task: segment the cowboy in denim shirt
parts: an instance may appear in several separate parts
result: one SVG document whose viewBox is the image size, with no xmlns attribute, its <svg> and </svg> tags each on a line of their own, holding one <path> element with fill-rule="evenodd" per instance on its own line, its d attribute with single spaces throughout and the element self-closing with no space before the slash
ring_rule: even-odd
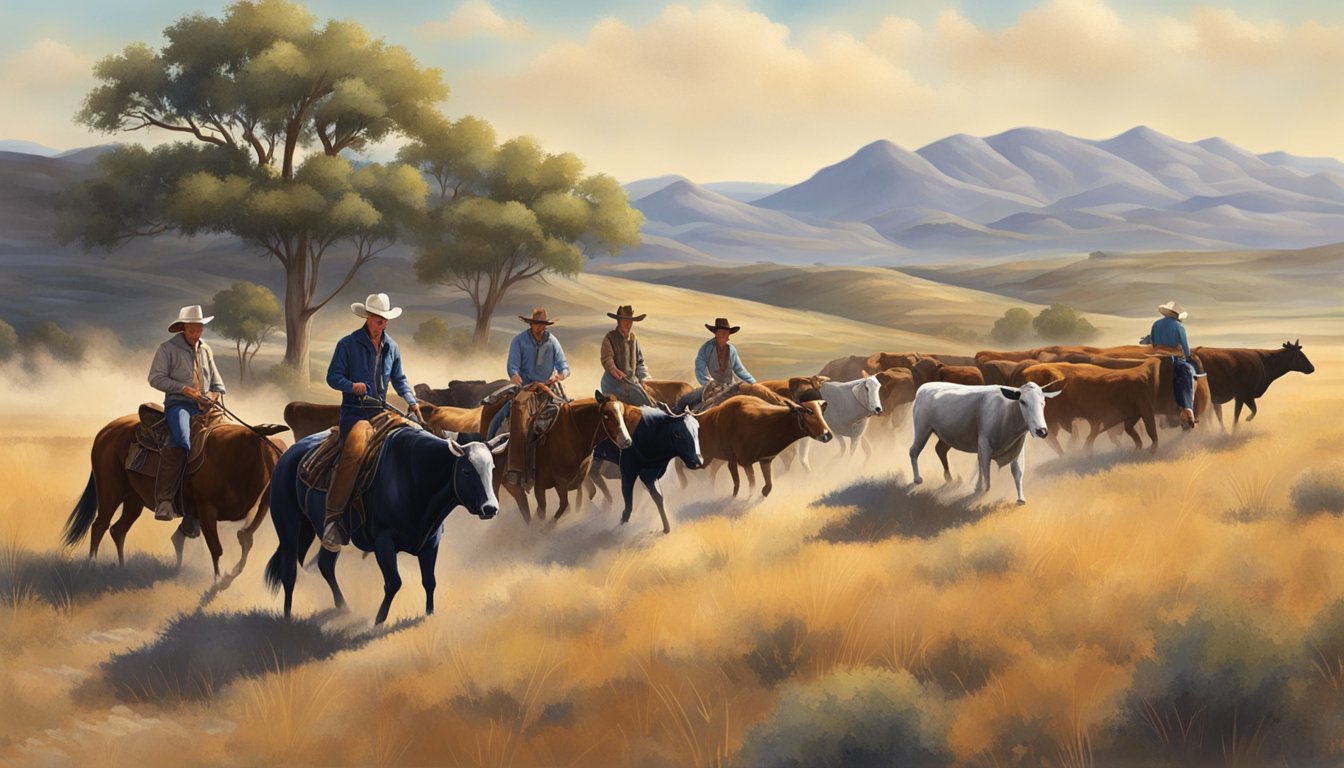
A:
<svg viewBox="0 0 1344 768">
<path fill-rule="evenodd" d="M 1182 322 L 1189 314 L 1176 301 L 1170 301 L 1158 307 L 1161 318 L 1154 322 L 1146 342 L 1156 346 L 1182 349 L 1183 357 L 1172 356 L 1174 398 L 1181 409 L 1180 418 L 1182 427 L 1186 429 L 1193 428 L 1195 421 L 1193 406 L 1195 380 L 1199 375 L 1190 361 L 1191 355 L 1187 334 Z"/>
<path fill-rule="evenodd" d="M 704 403 L 706 390 L 710 390 L 710 402 L 715 402 L 725 392 L 732 391 L 735 381 L 752 384 L 756 381 L 742 363 L 735 346 L 729 342 L 729 337 L 740 330 L 740 326 L 731 326 L 726 318 L 716 318 L 714 325 L 705 324 L 706 329 L 715 335 L 698 349 L 695 363 L 695 376 L 702 387 L 678 399 L 677 408 L 695 407 Z"/>
<path fill-rule="evenodd" d="M 557 321 L 549 319 L 546 308 L 535 308 L 531 317 L 519 315 L 519 319 L 528 324 L 529 329 L 518 334 L 511 340 L 506 366 L 510 382 L 522 386 L 537 383 L 553 385 L 569 377 L 570 371 L 560 341 L 547 329 Z M 523 459 L 526 440 L 510 440 L 513 447 L 507 450 L 505 482 L 514 485 L 524 484 Z M 514 402 L 510 401 L 497 412 L 490 425 L 487 436 L 494 436 L 512 416 Z M 524 409 L 523 424 L 511 424 L 511 428 L 520 426 L 525 432 L 530 425 Z M 518 397 L 527 396 L 522 392 Z"/>
</svg>

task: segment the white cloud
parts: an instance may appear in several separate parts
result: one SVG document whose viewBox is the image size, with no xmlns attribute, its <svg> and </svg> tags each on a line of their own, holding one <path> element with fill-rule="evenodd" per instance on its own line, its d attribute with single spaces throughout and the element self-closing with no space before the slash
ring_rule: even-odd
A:
<svg viewBox="0 0 1344 768">
<path fill-rule="evenodd" d="M 0 61 L 0 138 L 23 139 L 58 148 L 83 146 L 93 143 L 87 131 L 73 124 L 73 116 L 81 108 L 84 97 L 96 82 L 92 74 L 93 60 L 64 43 L 43 37 L 31 46 Z"/>
<path fill-rule="evenodd" d="M 468 0 L 455 9 L 445 21 L 429 23 L 421 31 L 422 35 L 431 38 L 452 41 L 484 38 L 508 41 L 537 38 L 538 32 L 520 20 L 504 18 L 487 0 Z"/>
</svg>

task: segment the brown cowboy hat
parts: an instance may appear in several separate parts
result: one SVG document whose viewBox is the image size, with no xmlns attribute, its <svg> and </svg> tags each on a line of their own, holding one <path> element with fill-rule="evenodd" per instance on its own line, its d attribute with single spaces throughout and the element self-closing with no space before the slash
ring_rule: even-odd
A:
<svg viewBox="0 0 1344 768">
<path fill-rule="evenodd" d="M 627 319 L 637 322 L 641 321 L 646 318 L 646 314 L 634 315 L 633 309 L 631 305 L 622 305 L 617 309 L 615 313 L 606 313 L 608 317 L 618 320 Z"/>
<path fill-rule="evenodd" d="M 740 326 L 730 326 L 728 320 L 725 318 L 716 318 L 714 325 L 706 324 L 705 327 L 712 333 L 720 329 L 728 330 L 730 334 L 736 333 L 740 330 Z"/>
<path fill-rule="evenodd" d="M 553 324 L 558 321 L 548 319 L 547 310 L 544 308 L 534 308 L 531 317 L 519 315 L 519 319 L 528 324 L 535 323 L 541 323 L 547 325 Z"/>
</svg>

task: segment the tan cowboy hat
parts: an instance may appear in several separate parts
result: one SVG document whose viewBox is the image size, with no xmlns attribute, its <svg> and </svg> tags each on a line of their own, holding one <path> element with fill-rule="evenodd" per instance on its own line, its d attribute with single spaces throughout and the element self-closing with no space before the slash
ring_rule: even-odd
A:
<svg viewBox="0 0 1344 768">
<path fill-rule="evenodd" d="M 351 304 L 351 312 L 362 318 L 366 318 L 371 314 L 390 320 L 398 317 L 402 312 L 402 308 L 391 308 L 389 296 L 385 293 L 369 294 L 364 303 L 356 302 Z"/>
<path fill-rule="evenodd" d="M 740 330 L 740 326 L 730 326 L 728 320 L 725 318 L 716 318 L 714 325 L 705 324 L 705 327 L 712 333 L 720 329 L 728 330 L 730 334 L 736 333 Z"/>
<path fill-rule="evenodd" d="M 616 313 L 606 313 L 608 317 L 618 320 L 627 319 L 637 322 L 641 321 L 646 318 L 646 314 L 642 314 L 635 316 L 631 305 L 622 305 L 617 309 Z"/>
<path fill-rule="evenodd" d="M 534 308 L 530 318 L 525 316 L 519 315 L 519 319 L 528 324 L 535 323 L 542 323 L 548 326 L 558 321 L 549 319 L 546 308 Z"/>
<path fill-rule="evenodd" d="M 174 333 L 182 331 L 185 324 L 191 323 L 206 324 L 213 320 L 213 316 L 203 317 L 202 307 L 198 304 L 180 308 L 178 318 L 168 327 L 169 333 Z"/>
<path fill-rule="evenodd" d="M 1157 308 L 1160 314 L 1182 321 L 1188 316 L 1188 312 L 1178 303 L 1174 301 L 1170 301 Z"/>
</svg>

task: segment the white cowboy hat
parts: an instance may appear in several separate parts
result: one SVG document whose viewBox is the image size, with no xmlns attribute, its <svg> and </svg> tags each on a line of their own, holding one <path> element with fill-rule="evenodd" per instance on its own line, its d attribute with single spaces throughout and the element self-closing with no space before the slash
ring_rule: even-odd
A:
<svg viewBox="0 0 1344 768">
<path fill-rule="evenodd" d="M 1188 312 L 1178 303 L 1174 301 L 1170 301 L 1157 308 L 1160 314 L 1182 321 L 1188 316 Z"/>
<path fill-rule="evenodd" d="M 369 294 L 364 303 L 356 302 L 351 304 L 351 312 L 362 318 L 367 318 L 371 314 L 382 317 L 389 320 L 397 318 L 402 312 L 402 308 L 391 308 L 389 296 L 385 293 Z"/>
<path fill-rule="evenodd" d="M 203 313 L 201 305 L 193 305 L 180 308 L 178 317 L 168 328 L 169 333 L 174 333 L 182 331 L 185 324 L 190 323 L 206 324 L 213 320 L 213 316 L 203 317 Z"/>
</svg>

